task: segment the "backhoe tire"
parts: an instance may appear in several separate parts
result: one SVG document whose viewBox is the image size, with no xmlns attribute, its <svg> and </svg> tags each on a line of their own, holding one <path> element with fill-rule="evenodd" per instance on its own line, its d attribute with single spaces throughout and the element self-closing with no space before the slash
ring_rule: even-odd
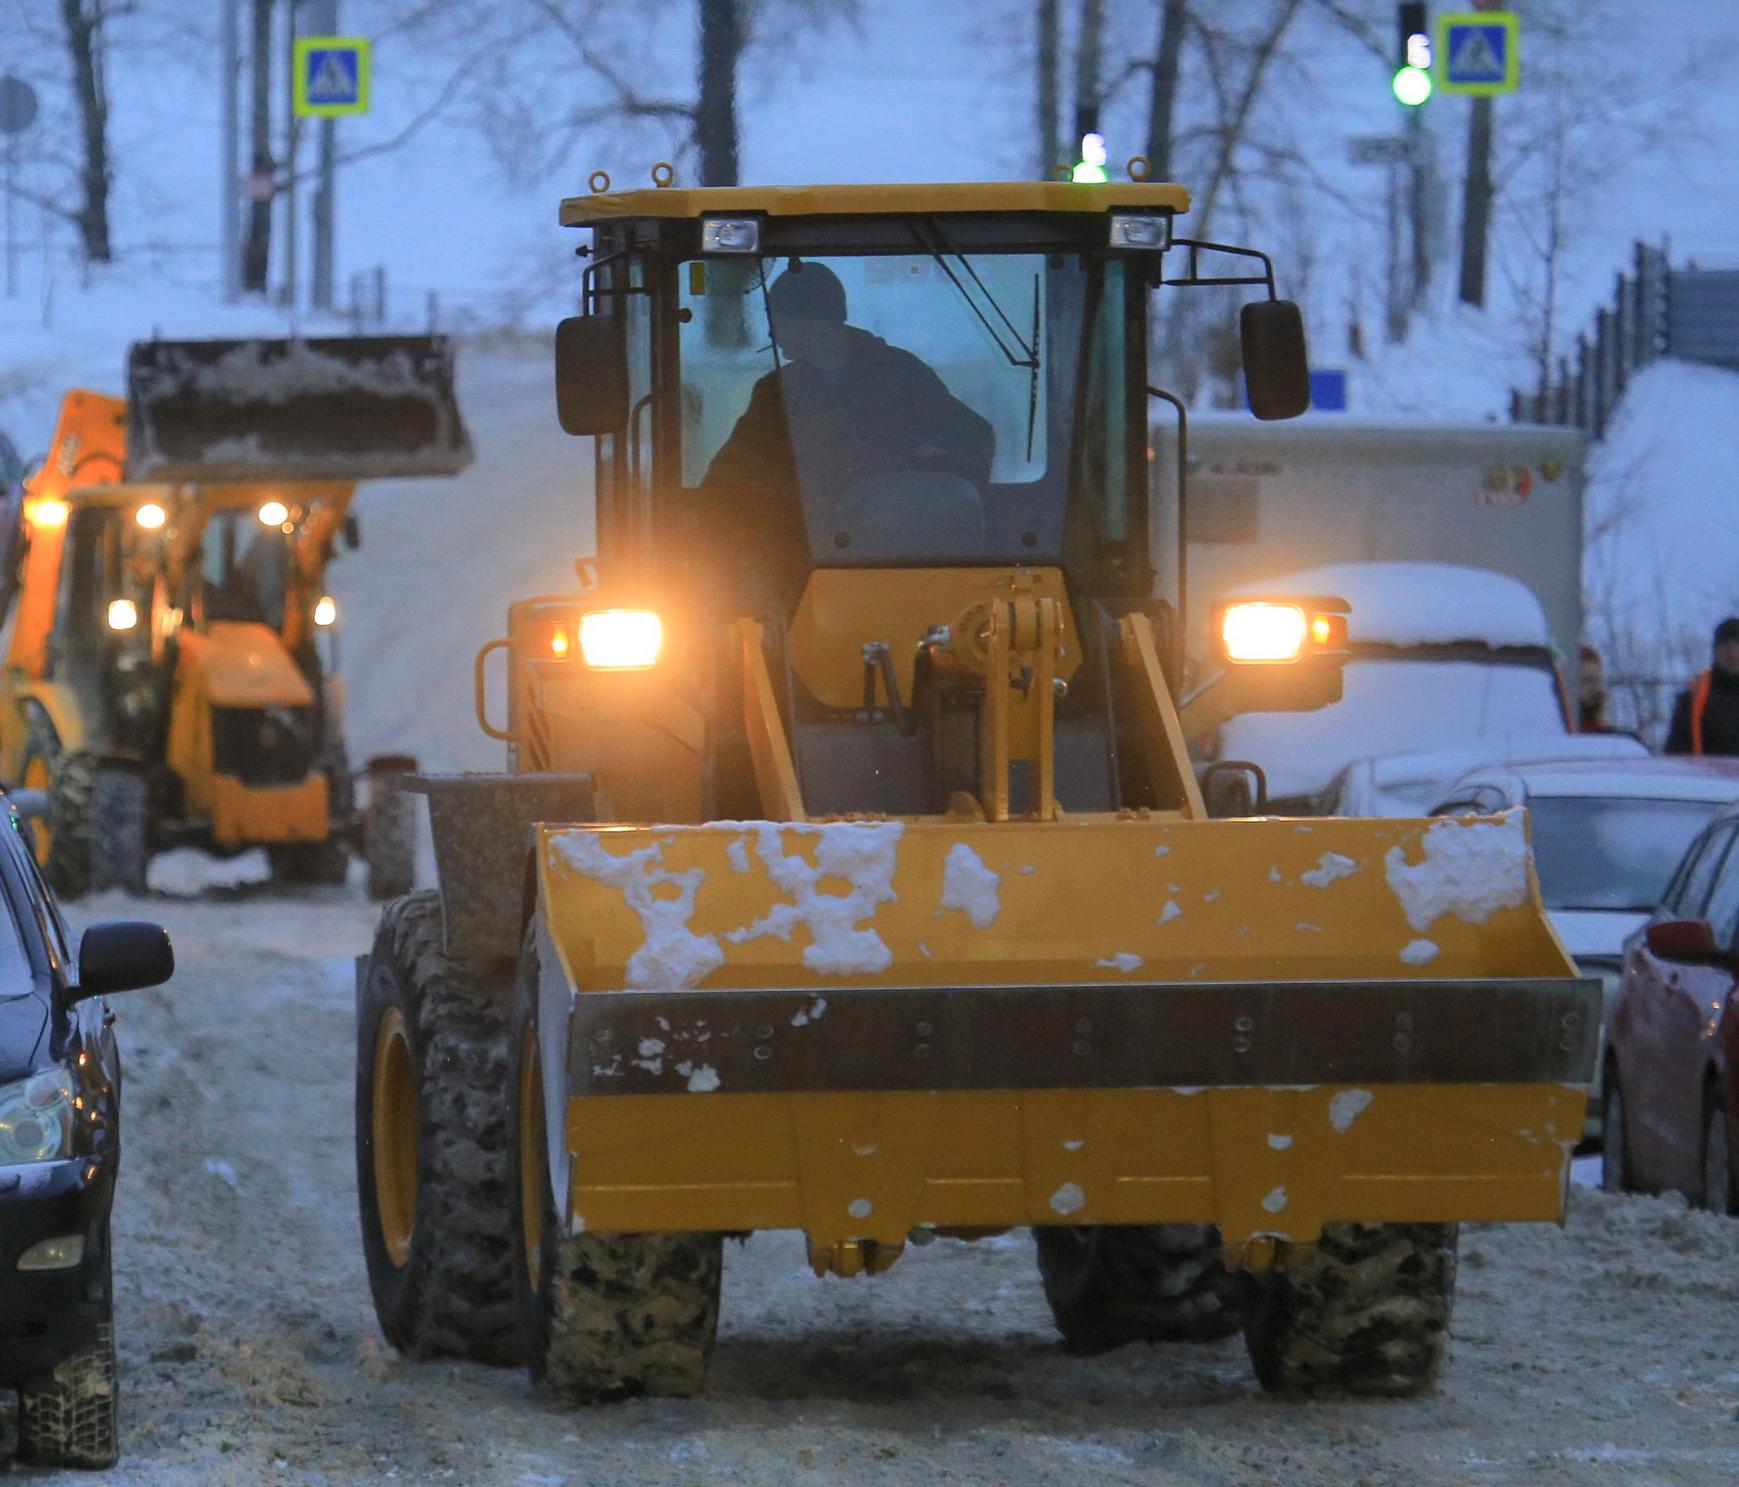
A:
<svg viewBox="0 0 1739 1487">
<path fill-rule="evenodd" d="M 112 1281 L 109 1274 L 109 1236 L 106 1222 L 97 1234 L 104 1251 L 99 1291 L 87 1299 L 86 1335 L 81 1345 L 50 1368 L 23 1382 L 19 1390 L 19 1458 L 37 1466 L 99 1469 L 114 1465 L 118 1457 L 117 1404 L 117 1362 L 113 1331 Z"/>
<path fill-rule="evenodd" d="M 510 1031 L 513 1064 L 510 1125 L 516 1154 L 511 1166 L 515 1221 L 514 1287 L 522 1347 L 534 1385 L 548 1397 L 567 1404 L 587 1404 L 638 1396 L 689 1397 L 702 1392 L 716 1335 L 722 1274 L 722 1236 L 716 1233 L 564 1234 L 550 1179 L 537 1018 L 538 973 L 535 945 L 528 933 Z"/>
<path fill-rule="evenodd" d="M 343 885 L 348 879 L 349 855 L 340 842 L 329 838 L 321 841 L 272 844 L 267 849 L 273 880 L 285 885 L 298 886 L 310 885 L 323 886 Z"/>
<path fill-rule="evenodd" d="M 368 773 L 369 787 L 363 835 L 368 897 L 379 901 L 411 894 L 416 882 L 417 799 L 403 788 L 403 776 L 413 770 L 402 767 L 377 767 L 371 763 Z"/>
<path fill-rule="evenodd" d="M 149 857 L 147 781 L 137 770 L 111 765 L 98 768 L 93 776 L 89 812 L 89 848 L 90 884 L 93 891 L 116 889 L 135 894 L 146 892 Z"/>
<path fill-rule="evenodd" d="M 1202 1341 L 1230 1336 L 1240 1327 L 1235 1288 L 1223 1264 L 1219 1231 L 1211 1226 L 1175 1224 L 1035 1228 L 1040 1278 L 1057 1327 L 1070 1351 L 1094 1354 L 1133 1342 Z"/>
<path fill-rule="evenodd" d="M 1335 1223 L 1326 1226 L 1314 1254 L 1301 1270 L 1239 1276 L 1245 1340 L 1260 1383 L 1270 1392 L 1406 1397 L 1432 1388 L 1443 1357 L 1456 1277 L 1458 1229 L 1454 1224 Z"/>
<path fill-rule="evenodd" d="M 91 890 L 91 840 L 90 829 L 93 786 L 98 764 L 93 755 L 81 752 L 60 752 L 50 762 L 49 785 L 51 839 L 44 864 L 45 877 L 61 897 L 70 899 L 84 896 Z"/>
<path fill-rule="evenodd" d="M 359 993 L 356 1110 L 357 1177 L 365 1257 L 376 1314 L 387 1341 L 409 1358 L 453 1357 L 494 1364 L 519 1362 L 512 1297 L 508 1163 L 506 1022 L 512 977 L 449 959 L 442 950 L 442 911 L 437 893 L 425 892 L 394 901 L 384 909 Z"/>
</svg>

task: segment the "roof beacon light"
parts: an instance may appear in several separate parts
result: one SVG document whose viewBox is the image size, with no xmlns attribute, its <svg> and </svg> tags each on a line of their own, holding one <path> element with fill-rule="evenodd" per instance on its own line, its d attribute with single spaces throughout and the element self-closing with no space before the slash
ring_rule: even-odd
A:
<svg viewBox="0 0 1739 1487">
<path fill-rule="evenodd" d="M 1170 218 L 1162 214 L 1143 214 L 1111 213 L 1109 221 L 1109 245 L 1114 248 L 1164 252 L 1169 246 L 1170 232 Z"/>
<path fill-rule="evenodd" d="M 760 221 L 755 218 L 719 218 L 701 218 L 701 252 L 716 254 L 754 254 L 760 250 Z"/>
<path fill-rule="evenodd" d="M 1107 146 L 1103 136 L 1096 132 L 1085 134 L 1081 140 L 1080 159 L 1072 171 L 1072 180 L 1077 183 L 1105 183 L 1109 181 Z"/>
</svg>

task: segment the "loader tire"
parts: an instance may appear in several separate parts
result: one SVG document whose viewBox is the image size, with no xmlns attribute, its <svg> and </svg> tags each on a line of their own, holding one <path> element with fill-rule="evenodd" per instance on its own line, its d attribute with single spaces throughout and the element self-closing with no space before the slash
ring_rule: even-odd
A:
<svg viewBox="0 0 1739 1487">
<path fill-rule="evenodd" d="M 510 1031 L 513 1062 L 510 1124 L 516 1154 L 511 1166 L 515 1221 L 514 1288 L 521 1342 L 534 1385 L 548 1397 L 569 1404 L 595 1403 L 637 1396 L 688 1397 L 701 1393 L 716 1334 L 722 1273 L 722 1236 L 716 1233 L 564 1234 L 552 1194 L 537 1019 L 538 972 L 535 945 L 528 931 Z"/>
<path fill-rule="evenodd" d="M 64 898 L 80 898 L 91 890 L 90 817 L 92 788 L 97 766 L 95 758 L 88 753 L 60 751 L 50 758 L 48 791 L 50 807 L 46 848 L 40 858 L 46 880 Z"/>
<path fill-rule="evenodd" d="M 417 800 L 403 788 L 403 775 L 412 771 L 405 768 L 377 768 L 371 764 L 363 838 L 367 872 L 367 893 L 374 901 L 395 898 L 412 893 L 416 880 Z"/>
<path fill-rule="evenodd" d="M 84 1336 L 77 1347 L 41 1373 L 24 1381 L 19 1390 L 18 1450 L 22 1461 L 37 1466 L 97 1469 L 113 1466 L 118 1458 L 117 1403 L 117 1362 L 113 1331 L 113 1311 L 108 1224 L 104 1222 L 96 1237 L 103 1248 L 103 1269 L 98 1273 L 97 1288 L 88 1300 Z"/>
<path fill-rule="evenodd" d="M 1220 1235 L 1213 1226 L 1173 1224 L 1035 1228 L 1041 1282 L 1056 1325 L 1070 1351 L 1093 1354 L 1134 1342 L 1199 1341 L 1231 1336 L 1239 1327 L 1235 1290 L 1222 1262 Z"/>
<path fill-rule="evenodd" d="M 136 771 L 123 766 L 104 766 L 95 771 L 90 792 L 88 837 L 90 886 L 95 892 L 114 888 L 137 895 L 146 892 L 149 856 L 147 815 L 148 799 L 146 779 Z"/>
<path fill-rule="evenodd" d="M 508 1166 L 506 1020 L 512 978 L 451 960 L 443 952 L 439 894 L 426 892 L 397 900 L 384 909 L 359 992 L 356 1109 L 357 1177 L 365 1257 L 376 1314 L 386 1341 L 410 1358 L 453 1357 L 494 1364 L 518 1362 L 512 1295 Z"/>
<path fill-rule="evenodd" d="M 1239 1276 L 1246 1347 L 1263 1388 L 1272 1392 L 1402 1397 L 1423 1393 L 1433 1387 L 1444 1351 L 1456 1277 L 1458 1229 L 1454 1224 L 1337 1223 L 1326 1226 L 1313 1256 L 1301 1270 Z"/>
</svg>

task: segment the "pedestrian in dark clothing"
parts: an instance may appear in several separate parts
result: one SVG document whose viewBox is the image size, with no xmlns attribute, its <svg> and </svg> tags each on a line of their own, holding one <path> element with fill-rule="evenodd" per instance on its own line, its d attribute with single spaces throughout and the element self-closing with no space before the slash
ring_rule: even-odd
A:
<svg viewBox="0 0 1739 1487">
<path fill-rule="evenodd" d="M 825 510 L 853 487 L 899 471 L 939 472 L 964 477 L 981 490 L 989 483 L 995 436 L 990 423 L 953 395 L 939 376 L 918 357 L 846 322 L 847 302 L 842 282 L 824 264 L 795 261 L 768 289 L 769 318 L 779 365 L 756 382 L 747 408 L 714 458 L 700 487 L 705 509 L 699 514 L 707 561 L 728 575 L 760 574 L 763 588 L 794 600 L 811 564 L 805 515 Z"/>
<path fill-rule="evenodd" d="M 1725 618 L 1714 630 L 1711 668 L 1696 678 L 1691 687 L 1677 697 L 1665 752 L 1672 754 L 1739 756 L 1739 615 Z"/>
</svg>

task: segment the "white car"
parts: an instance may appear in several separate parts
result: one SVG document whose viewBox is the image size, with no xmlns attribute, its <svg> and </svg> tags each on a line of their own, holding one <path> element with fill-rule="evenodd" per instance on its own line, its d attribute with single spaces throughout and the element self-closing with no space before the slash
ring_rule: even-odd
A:
<svg viewBox="0 0 1739 1487">
<path fill-rule="evenodd" d="M 1454 781 L 1431 814 L 1488 814 L 1518 807 L 1529 810 L 1535 870 L 1552 925 L 1582 973 L 1601 979 L 1607 1019 L 1616 1000 L 1626 939 L 1646 925 L 1690 843 L 1724 805 L 1739 798 L 1739 761 L 1713 758 L 1642 758 L 1543 762 L 1476 769 Z M 1598 1139 L 1599 1087 L 1595 1087 L 1585 1136 Z"/>
</svg>

